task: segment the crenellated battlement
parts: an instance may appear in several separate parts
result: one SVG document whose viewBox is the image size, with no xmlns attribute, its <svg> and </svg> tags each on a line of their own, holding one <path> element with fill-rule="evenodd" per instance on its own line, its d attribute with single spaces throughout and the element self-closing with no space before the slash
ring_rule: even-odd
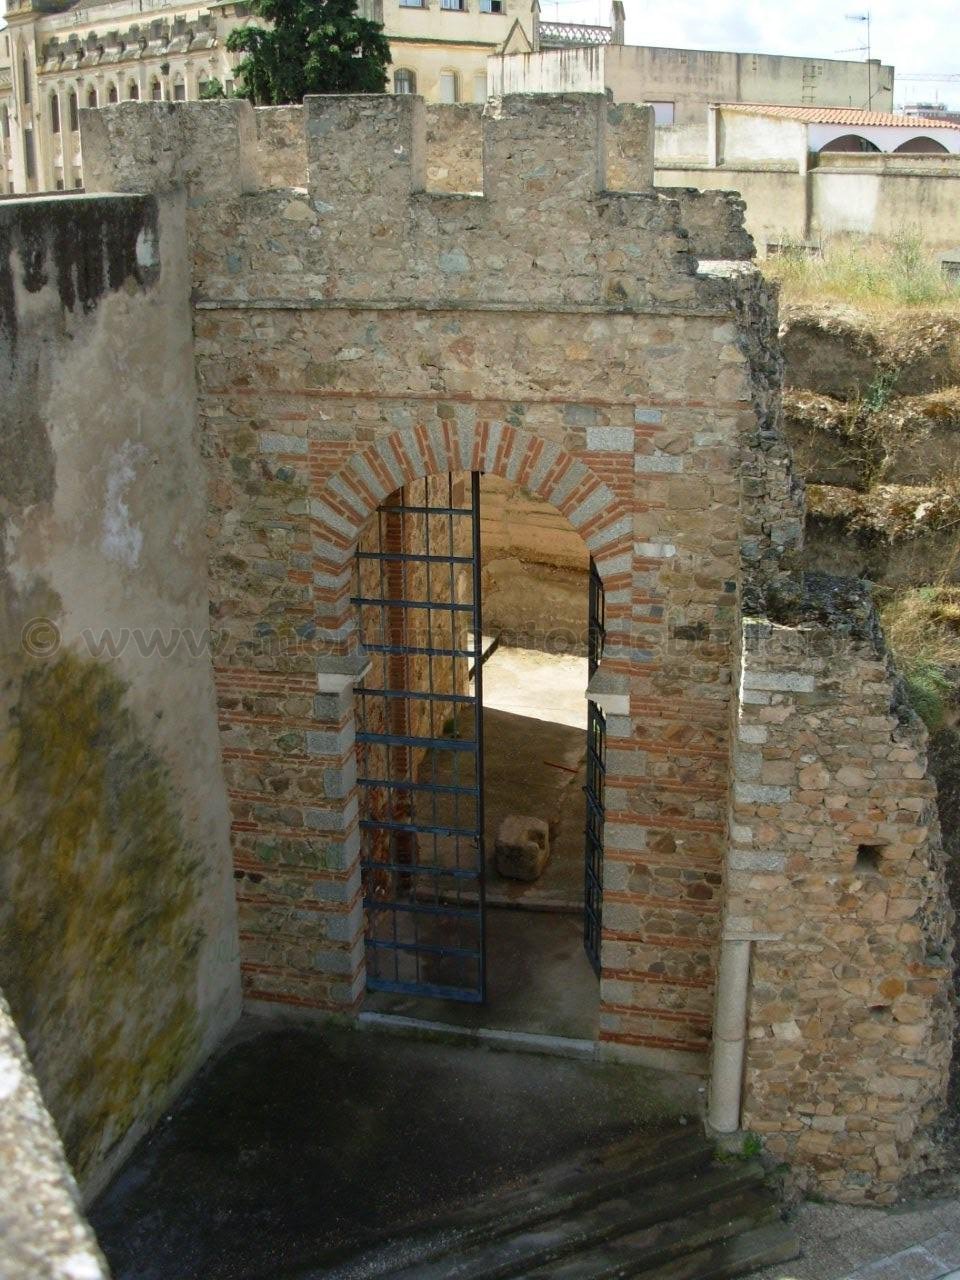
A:
<svg viewBox="0 0 960 1280">
<path fill-rule="evenodd" d="M 412 195 L 427 189 L 426 104 L 416 95 L 320 95 L 307 97 L 302 107 L 253 109 L 244 99 L 207 102 L 125 102 L 84 115 L 84 150 L 89 189 L 138 190 L 157 183 L 190 185 L 192 195 L 234 194 L 240 158 L 246 192 L 271 189 L 276 185 L 257 161 L 255 140 L 260 130 L 259 118 L 284 113 L 287 131 L 284 143 L 302 162 L 301 184 L 312 193 L 340 178 L 353 193 L 379 191 L 382 177 Z M 483 193 L 488 199 L 528 197 L 538 200 L 551 190 L 560 198 L 585 198 L 606 189 L 610 131 L 616 145 L 616 190 L 651 192 L 653 185 L 653 121 L 651 108 L 633 103 L 613 107 L 601 94 L 517 95 L 491 100 L 482 111 Z M 156 143 L 163 154 L 163 170 L 158 169 Z"/>
<path fill-rule="evenodd" d="M 214 302 L 225 299 L 443 304 L 483 301 L 484 306 L 542 304 L 624 309 L 729 307 L 729 286 L 696 276 L 696 250 L 682 222 L 683 192 L 664 197 L 652 185 L 653 118 L 649 107 L 613 105 L 600 94 L 509 95 L 488 103 L 482 113 L 483 190 L 459 195 L 427 190 L 426 110 L 422 98 L 404 95 L 314 96 L 300 107 L 256 111 L 242 100 L 201 103 L 126 103 L 80 114 L 87 190 L 160 193 L 186 187 L 194 249 L 194 287 L 199 298 Z M 628 190 L 611 191 L 606 171 L 612 135 L 618 181 Z"/>
</svg>

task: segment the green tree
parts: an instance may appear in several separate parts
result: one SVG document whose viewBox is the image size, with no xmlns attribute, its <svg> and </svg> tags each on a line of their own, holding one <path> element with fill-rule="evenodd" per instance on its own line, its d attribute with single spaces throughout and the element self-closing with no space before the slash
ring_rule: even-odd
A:
<svg viewBox="0 0 960 1280">
<path fill-rule="evenodd" d="M 355 0 L 252 0 L 251 11 L 269 24 L 265 27 L 247 26 L 236 29 L 227 37 L 227 49 L 247 54 L 236 66 L 240 95 L 248 98 L 256 105 L 299 104 L 306 94 L 341 93 L 382 93 L 386 89 L 388 65 L 392 59 L 382 25 L 363 18 L 356 13 Z"/>
</svg>

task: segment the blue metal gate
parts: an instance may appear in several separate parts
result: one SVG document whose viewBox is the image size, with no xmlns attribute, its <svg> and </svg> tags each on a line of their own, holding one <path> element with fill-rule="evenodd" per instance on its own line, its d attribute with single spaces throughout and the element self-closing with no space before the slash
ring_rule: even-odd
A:
<svg viewBox="0 0 960 1280">
<path fill-rule="evenodd" d="M 354 603 L 359 612 L 360 639 L 372 665 L 356 692 L 358 708 L 358 781 L 361 792 L 361 862 L 365 892 L 367 988 L 478 1002 L 485 998 L 482 688 L 480 588 L 479 473 L 432 478 L 396 492 L 383 503 L 357 551 Z"/>
<path fill-rule="evenodd" d="M 606 768 L 606 726 L 604 713 L 594 701 L 589 699 L 586 764 L 585 891 L 584 900 L 584 947 L 594 969 L 599 975 L 602 925 L 604 796 L 604 784 Z M 605 639 L 604 596 L 602 581 L 591 556 L 589 582 L 588 648 L 588 671 L 591 678 L 599 667 Z"/>
</svg>

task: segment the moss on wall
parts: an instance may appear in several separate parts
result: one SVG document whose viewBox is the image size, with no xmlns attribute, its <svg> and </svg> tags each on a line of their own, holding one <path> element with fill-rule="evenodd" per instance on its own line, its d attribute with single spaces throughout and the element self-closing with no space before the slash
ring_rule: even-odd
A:
<svg viewBox="0 0 960 1280">
<path fill-rule="evenodd" d="M 31 1053 L 44 1093 L 78 1178 L 114 1146 L 135 1121 L 156 1112 L 172 1082 L 195 1057 L 199 1032 L 196 1010 L 196 960 L 201 933 L 196 921 L 200 865 L 186 846 L 166 766 L 146 742 L 126 702 L 126 687 L 102 664 L 66 653 L 55 662 L 29 667 L 22 679 L 0 765 L 0 891 L 0 980 Z"/>
</svg>

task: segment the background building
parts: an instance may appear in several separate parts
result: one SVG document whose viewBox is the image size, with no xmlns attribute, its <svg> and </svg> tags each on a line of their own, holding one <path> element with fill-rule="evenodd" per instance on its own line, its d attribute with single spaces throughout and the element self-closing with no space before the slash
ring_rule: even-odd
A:
<svg viewBox="0 0 960 1280">
<path fill-rule="evenodd" d="M 384 24 L 392 49 L 391 87 L 397 93 L 417 93 L 434 103 L 478 103 L 501 91 L 610 90 L 617 102 L 652 101 L 658 125 L 658 148 L 675 156 L 705 153 L 707 106 L 720 101 L 892 109 L 893 68 L 882 64 L 624 45 L 624 5 L 614 0 L 609 26 L 541 21 L 537 0 L 443 0 L 360 0 L 361 11 Z M 251 20 L 249 8 L 236 0 L 202 5 L 166 0 L 8 0 L 7 27 L 0 36 L 0 194 L 77 188 L 83 185 L 78 110 L 126 100 L 195 100 L 211 80 L 233 89 L 235 58 L 224 48 L 228 31 Z"/>
<path fill-rule="evenodd" d="M 199 98 L 205 85 L 218 79 L 228 92 L 233 88 L 236 57 L 225 50 L 229 31 L 250 21 L 249 6 L 230 0 L 201 5 L 168 0 L 84 0 L 71 4 L 58 0 L 8 0 L 6 29 L 0 33 L 0 134 L 3 162 L 0 166 L 0 193 L 72 189 L 84 185 L 79 138 L 79 110 L 127 100 L 187 101 Z M 419 93 L 432 102 L 485 101 L 487 57 L 508 47 L 533 48 L 533 17 L 527 0 L 362 0 L 361 11 L 384 24 L 392 46 L 391 86 L 396 92 Z M 584 28 L 595 39 L 609 28 Z"/>
</svg>

